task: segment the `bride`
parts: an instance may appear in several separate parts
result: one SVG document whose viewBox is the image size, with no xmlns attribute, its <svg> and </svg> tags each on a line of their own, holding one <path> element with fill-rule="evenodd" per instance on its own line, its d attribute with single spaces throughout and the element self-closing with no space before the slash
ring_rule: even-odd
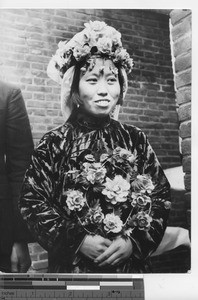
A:
<svg viewBox="0 0 198 300">
<path fill-rule="evenodd" d="M 115 119 L 115 115 L 122 104 L 127 90 L 127 73 L 132 72 L 133 62 L 128 53 L 122 46 L 121 35 L 117 30 L 103 22 L 95 21 L 89 21 L 82 32 L 78 33 L 68 42 L 60 42 L 56 53 L 52 58 L 48 67 L 48 74 L 52 79 L 61 84 L 61 90 L 62 110 L 65 117 L 65 123 L 45 134 L 33 154 L 30 166 L 26 173 L 20 199 L 20 206 L 21 212 L 35 238 L 42 247 L 48 251 L 49 265 L 49 273 L 142 273 L 151 272 L 149 258 L 159 245 L 163 237 L 170 208 L 170 186 L 151 146 L 146 135 L 137 127 L 121 123 Z"/>
</svg>

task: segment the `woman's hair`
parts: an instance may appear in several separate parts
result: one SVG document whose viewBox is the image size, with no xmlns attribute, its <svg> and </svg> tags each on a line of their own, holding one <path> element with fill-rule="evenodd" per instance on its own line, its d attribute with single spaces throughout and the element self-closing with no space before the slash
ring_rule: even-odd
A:
<svg viewBox="0 0 198 300">
<path fill-rule="evenodd" d="M 73 104 L 76 107 L 82 103 L 80 98 L 79 95 L 79 86 L 81 70 L 82 67 L 85 67 L 87 71 L 87 69 L 88 65 L 86 61 L 81 61 L 81 62 L 75 65 L 75 69 L 72 83 L 71 87 L 70 96 L 70 100 Z M 123 75 L 121 71 L 121 67 L 120 66 L 116 66 L 116 63 L 115 65 L 118 70 L 118 78 L 120 86 L 120 94 L 119 99 L 117 104 L 118 104 L 122 105 L 123 101 L 123 91 L 124 79 Z"/>
</svg>

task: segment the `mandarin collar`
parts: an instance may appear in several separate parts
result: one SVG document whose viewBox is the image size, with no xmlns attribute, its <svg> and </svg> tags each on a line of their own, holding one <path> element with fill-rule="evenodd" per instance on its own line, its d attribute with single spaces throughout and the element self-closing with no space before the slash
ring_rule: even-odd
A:
<svg viewBox="0 0 198 300">
<path fill-rule="evenodd" d="M 98 117 L 86 114 L 81 110 L 79 108 L 75 110 L 74 110 L 68 120 L 70 122 L 73 124 L 77 124 L 83 127 L 94 130 L 99 129 L 101 129 L 108 126 L 110 123 L 111 119 L 109 115 L 104 117 Z"/>
</svg>

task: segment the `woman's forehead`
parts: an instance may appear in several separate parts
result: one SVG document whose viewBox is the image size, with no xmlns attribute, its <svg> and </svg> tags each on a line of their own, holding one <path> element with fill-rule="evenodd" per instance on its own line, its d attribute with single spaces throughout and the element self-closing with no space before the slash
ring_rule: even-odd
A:
<svg viewBox="0 0 198 300">
<path fill-rule="evenodd" d="M 104 58 L 96 58 L 92 60 L 91 59 L 89 67 L 86 70 L 86 72 L 84 72 L 84 76 L 86 74 L 95 74 L 93 73 L 100 74 L 98 73 L 112 74 L 116 75 L 118 74 L 118 70 L 112 60 Z"/>
</svg>

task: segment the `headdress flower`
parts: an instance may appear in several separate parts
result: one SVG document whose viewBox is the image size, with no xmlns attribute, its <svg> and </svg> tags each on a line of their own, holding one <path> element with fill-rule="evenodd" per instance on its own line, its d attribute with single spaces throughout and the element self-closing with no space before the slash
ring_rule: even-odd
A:
<svg viewBox="0 0 198 300">
<path fill-rule="evenodd" d="M 132 69 L 133 65 L 133 61 L 130 57 L 128 52 L 123 48 L 121 40 L 121 35 L 114 27 L 108 26 L 105 22 L 95 21 L 90 21 L 89 23 L 85 23 L 85 28 L 80 32 L 73 36 L 73 38 L 69 41 L 59 41 L 58 48 L 55 54 L 52 58 L 48 67 L 48 75 L 54 80 L 60 84 L 65 73 L 70 67 L 74 66 L 78 62 L 89 59 L 93 54 L 96 54 L 109 57 L 114 63 L 125 69 L 126 73 L 130 73 Z"/>
</svg>

